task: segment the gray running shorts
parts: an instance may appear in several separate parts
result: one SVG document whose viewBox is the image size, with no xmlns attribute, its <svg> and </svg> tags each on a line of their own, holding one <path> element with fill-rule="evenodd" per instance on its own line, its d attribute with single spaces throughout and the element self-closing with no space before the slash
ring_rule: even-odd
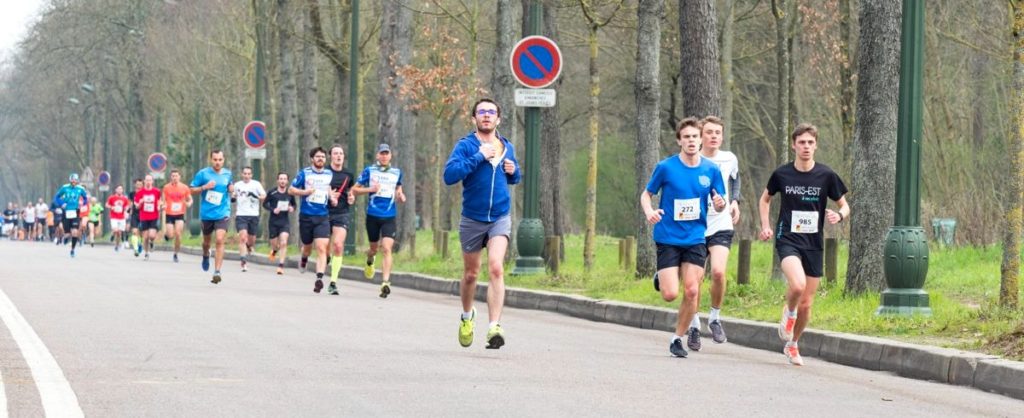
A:
<svg viewBox="0 0 1024 418">
<path fill-rule="evenodd" d="M 478 252 L 485 247 L 488 240 L 494 237 L 503 236 L 510 239 L 511 231 L 511 221 L 509 215 L 505 215 L 492 222 L 482 222 L 464 217 L 461 218 L 459 228 L 461 248 L 464 253 L 473 253 Z"/>
</svg>

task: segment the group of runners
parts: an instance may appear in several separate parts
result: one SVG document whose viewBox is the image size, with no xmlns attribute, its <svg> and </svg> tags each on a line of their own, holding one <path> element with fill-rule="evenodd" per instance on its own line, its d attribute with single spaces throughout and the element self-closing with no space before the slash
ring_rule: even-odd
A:
<svg viewBox="0 0 1024 418">
<path fill-rule="evenodd" d="M 0 215 L 0 234 L 10 240 L 33 241 L 44 241 L 49 240 L 59 245 L 66 244 L 66 237 L 70 237 L 71 231 L 63 227 L 64 209 L 46 204 L 43 198 L 39 198 L 36 203 L 28 202 L 21 204 L 9 202 Z M 103 208 L 93 200 L 79 207 L 79 211 L 72 216 L 78 216 L 88 221 L 79 224 L 79 235 L 88 239 L 92 244 L 92 238 L 101 231 L 99 227 Z"/>
<path fill-rule="evenodd" d="M 131 249 L 135 256 L 149 260 L 154 249 L 162 217 L 164 240 L 174 240 L 172 261 L 178 263 L 186 212 L 194 203 L 193 195 L 198 193 L 203 237 L 202 270 L 209 271 L 213 260 L 212 284 L 221 283 L 226 238 L 232 203 L 235 207 L 235 228 L 237 232 L 241 271 L 246 272 L 259 230 L 261 210 L 267 210 L 271 261 L 277 263 L 277 274 L 283 276 L 292 215 L 297 211 L 301 249 L 299 270 L 304 272 L 314 246 L 316 251 L 314 292 L 320 293 L 324 285 L 327 264 L 331 266 L 328 294 L 338 295 L 337 281 L 341 268 L 345 241 L 350 224 L 350 211 L 356 195 L 368 194 L 366 229 L 370 244 L 364 271 L 367 280 L 374 278 L 376 254 L 382 253 L 382 282 L 379 295 L 384 299 L 391 293 L 390 278 L 394 242 L 397 237 L 397 204 L 405 201 L 402 185 L 402 171 L 391 165 L 391 147 L 387 144 L 379 144 L 375 163 L 365 168 L 358 178 L 344 168 L 345 155 L 343 146 L 333 145 L 329 151 L 317 146 L 309 152 L 310 166 L 303 168 L 292 180 L 286 172 L 278 173 L 275 186 L 268 191 L 256 180 L 250 167 L 241 169 L 241 180 L 234 181 L 232 171 L 226 168 L 223 150 L 212 150 L 209 155 L 210 165 L 196 173 L 189 184 L 183 183 L 179 169 L 170 170 L 170 180 L 161 188 L 156 188 L 152 174 L 135 180 L 133 190 L 126 194 L 123 186 L 118 185 L 102 206 L 80 185 L 78 174 L 71 174 L 68 182 L 57 191 L 49 208 L 59 231 L 69 231 L 66 238 L 51 233 L 58 244 L 70 243 L 70 256 L 74 258 L 84 232 L 94 233 L 103 209 L 109 210 L 111 237 L 115 250 Z M 88 214 L 95 214 L 86 230 L 81 221 Z M 13 219 L 8 212 L 17 213 L 15 205 L 9 205 L 4 220 Z M 26 228 L 36 232 L 31 222 Z"/>
<path fill-rule="evenodd" d="M 677 124 L 676 139 L 681 152 L 658 163 L 640 198 L 640 204 L 649 223 L 653 225 L 653 236 L 657 249 L 657 273 L 654 278 L 654 287 L 666 301 L 675 301 L 682 289 L 683 299 L 680 304 L 676 328 L 669 345 L 670 354 L 677 357 L 688 357 L 688 351 L 701 351 L 701 323 L 698 317 L 700 290 L 707 265 L 711 268 L 710 310 L 707 317 L 708 328 L 715 344 L 728 341 L 720 316 L 726 287 L 725 270 L 733 237 L 733 226 L 740 221 L 740 186 L 737 156 L 721 149 L 725 122 L 713 115 L 702 119 L 686 118 Z M 785 343 L 783 351 L 792 365 L 803 365 L 798 342 L 809 321 L 815 293 L 823 273 L 823 232 L 825 224 L 836 224 L 848 217 L 851 211 L 845 199 L 847 189 L 840 177 L 829 167 L 814 160 L 818 136 L 817 128 L 810 124 L 799 124 L 790 135 L 790 145 L 795 152 L 795 160 L 779 167 L 772 173 L 758 202 L 761 240 L 775 240 L 775 248 L 788 288 L 778 329 L 779 336 Z M 776 193 L 780 195 L 781 208 L 774 228 L 769 218 L 771 200 Z M 835 200 L 838 210 L 829 209 L 827 199 Z M 655 195 L 661 192 L 657 210 L 652 204 Z"/>
<path fill-rule="evenodd" d="M 231 202 L 236 202 L 235 220 L 242 272 L 253 252 L 261 208 L 269 212 L 270 261 L 277 262 L 277 274 L 283 274 L 292 213 L 297 211 L 301 249 L 298 269 L 305 271 L 315 248 L 313 292 L 321 293 L 330 266 L 328 294 L 338 295 L 337 282 L 356 195 L 368 194 L 365 229 L 370 243 L 364 271 L 367 278 L 374 278 L 376 254 L 383 255 L 380 297 L 385 298 L 391 293 L 392 252 L 397 234 L 397 203 L 405 202 L 402 171 L 391 164 L 392 154 L 389 144 L 378 145 L 375 162 L 356 177 L 344 169 L 345 151 L 341 145 L 308 150 L 310 164 L 291 178 L 282 171 L 268 192 L 252 175 L 251 167 L 242 168 L 241 179 L 235 183 L 221 150 L 210 151 L 210 166 L 198 171 L 187 186 L 182 183 L 180 172 L 172 169 L 170 183 L 156 190 L 151 175 L 135 181 L 135 190 L 126 196 L 119 185 L 103 207 L 110 210 L 112 238 L 119 245 L 130 226 L 133 252 L 150 257 L 161 211 L 165 214 L 165 238 L 175 240 L 173 259 L 177 263 L 185 212 L 193 203 L 192 195 L 198 193 L 203 236 L 202 269 L 208 271 L 213 257 L 212 284 L 220 283 Z M 707 266 L 711 272 L 710 306 L 706 322 L 714 343 L 728 341 L 721 317 L 727 281 L 725 272 L 735 228 L 740 219 L 740 176 L 737 155 L 721 149 L 724 138 L 724 122 L 716 116 L 680 120 L 675 133 L 680 152 L 659 162 L 640 196 L 640 206 L 652 229 L 657 251 L 657 271 L 652 282 L 665 301 L 674 301 L 682 294 L 676 328 L 669 345 L 670 354 L 679 358 L 701 349 L 700 290 Z M 476 128 L 457 142 L 444 167 L 443 179 L 448 186 L 462 183 L 462 207 L 459 234 L 463 257 L 463 273 L 460 285 L 461 312 L 457 339 L 464 348 L 473 345 L 477 311 L 473 305 L 482 262 L 482 249 L 487 248 L 488 306 L 487 349 L 498 349 L 507 341 L 500 322 L 504 303 L 504 259 L 511 237 L 511 186 L 519 183 L 522 177 L 512 143 L 498 133 L 502 112 L 495 101 L 483 98 L 473 105 L 470 116 Z M 773 171 L 759 200 L 760 240 L 773 240 L 788 287 L 777 334 L 785 343 L 784 353 L 793 365 L 803 365 L 797 342 L 808 324 L 815 293 L 823 272 L 823 231 L 826 224 L 838 224 L 850 215 L 844 182 L 831 168 L 814 160 L 819 131 L 811 124 L 798 124 L 789 140 L 797 158 Z M 94 203 L 73 173 L 69 182 L 58 191 L 49 210 L 70 234 L 72 258 L 81 233 L 77 216 L 88 201 Z M 774 226 L 769 219 L 770 204 L 775 194 L 781 195 L 781 208 Z M 829 209 L 827 199 L 835 201 L 839 209 Z M 3 215 L 18 213 L 10 204 Z"/>
</svg>

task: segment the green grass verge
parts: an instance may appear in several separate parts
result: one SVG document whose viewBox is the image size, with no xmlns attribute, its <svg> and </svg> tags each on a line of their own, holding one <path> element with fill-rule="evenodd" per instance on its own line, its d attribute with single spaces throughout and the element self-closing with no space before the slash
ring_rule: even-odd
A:
<svg viewBox="0 0 1024 418">
<path fill-rule="evenodd" d="M 847 245 L 841 245 L 839 250 L 838 281 L 830 286 L 823 283 L 816 298 L 811 324 L 812 328 L 891 338 L 903 341 L 993 353 L 1024 361 L 1020 352 L 1008 352 L 992 342 L 1010 333 L 1024 321 L 1024 312 L 997 307 L 1001 247 L 931 247 L 928 278 L 924 289 L 930 294 L 932 317 L 880 317 L 873 315 L 881 300 L 877 291 L 855 296 L 845 295 L 843 289 L 846 271 Z M 595 265 L 589 274 L 583 271 L 583 236 L 567 236 L 565 244 L 565 260 L 557 277 L 545 274 L 517 276 L 506 274 L 507 286 L 578 294 L 601 299 L 616 300 L 676 309 L 679 302 L 667 303 L 653 289 L 649 278 L 636 278 L 619 266 L 617 238 L 598 236 L 595 251 Z M 732 317 L 772 322 L 777 320 L 784 297 L 785 282 L 770 279 L 772 245 L 754 241 L 751 252 L 751 284 L 741 286 L 735 283 L 738 246 L 734 245 L 727 272 L 729 282 L 722 314 Z M 445 260 L 433 251 L 431 231 L 419 231 L 417 235 L 417 253 L 415 259 L 405 250 L 396 255 L 396 270 L 416 272 L 456 280 L 463 274 L 457 233 L 451 233 L 449 247 L 453 253 Z M 702 290 L 701 312 L 707 313 L 709 285 L 706 280 Z M 237 249 L 234 234 L 230 234 L 228 249 Z M 262 241 L 255 251 L 265 253 L 269 247 Z M 199 245 L 199 239 L 188 238 L 186 244 Z M 487 281 L 487 270 L 483 267 L 480 280 Z M 291 256 L 298 254 L 297 248 L 293 246 L 288 249 Z M 359 252 L 364 251 L 366 243 L 359 243 Z M 511 272 L 513 265 L 507 264 L 505 272 Z"/>
</svg>

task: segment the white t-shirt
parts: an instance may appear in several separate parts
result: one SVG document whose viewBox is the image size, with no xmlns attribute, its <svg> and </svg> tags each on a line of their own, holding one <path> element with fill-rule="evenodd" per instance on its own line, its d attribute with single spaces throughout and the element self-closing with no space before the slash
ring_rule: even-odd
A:
<svg viewBox="0 0 1024 418">
<path fill-rule="evenodd" d="M 36 205 L 36 212 L 37 218 L 39 218 L 44 217 L 47 211 L 48 211 L 48 207 L 45 203 L 40 203 Z"/>
<path fill-rule="evenodd" d="M 36 218 L 36 213 L 35 206 L 30 204 L 26 206 L 23 212 L 23 219 L 25 222 L 34 223 Z"/>
<path fill-rule="evenodd" d="M 730 184 L 730 180 L 735 180 L 738 175 L 738 158 L 730 151 L 719 150 L 713 157 L 702 156 L 718 165 L 721 170 L 723 179 L 726 187 L 726 195 L 722 196 L 726 203 L 726 207 L 722 212 L 718 212 L 714 209 L 712 200 L 708 199 L 709 208 L 707 218 L 707 227 L 705 236 L 710 236 L 719 231 L 728 231 L 733 230 L 733 226 L 729 206 L 731 204 L 733 192 L 729 188 Z"/>
<path fill-rule="evenodd" d="M 250 193 L 258 196 L 266 194 L 264 189 L 260 182 L 256 180 L 251 180 L 247 183 L 244 181 L 239 181 L 234 184 L 234 190 L 237 197 L 236 206 L 236 216 L 259 216 L 260 206 L 260 201 L 258 197 L 250 196 Z"/>
</svg>

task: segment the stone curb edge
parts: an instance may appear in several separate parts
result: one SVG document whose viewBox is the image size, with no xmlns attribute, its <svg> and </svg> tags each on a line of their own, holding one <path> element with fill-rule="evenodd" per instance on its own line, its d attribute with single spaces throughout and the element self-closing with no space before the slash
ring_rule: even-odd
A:
<svg viewBox="0 0 1024 418">
<path fill-rule="evenodd" d="M 880 338 L 809 329 L 803 335 L 801 341 L 801 354 L 831 362 L 870 370 L 891 372 L 904 377 L 971 387 L 1024 400 L 1024 362 L 1007 360 L 991 355 L 901 342 Z M 675 310 L 622 302 L 597 299 L 576 295 L 506 287 L 505 306 L 523 309 L 543 310 L 594 321 L 612 323 L 637 328 L 673 332 L 677 314 Z M 785 343 L 779 339 L 775 324 L 739 319 L 723 318 L 722 323 L 728 331 L 729 342 L 749 347 L 773 351 L 781 353 Z M 392 286 L 459 296 L 459 282 L 416 273 L 393 272 L 391 279 Z M 362 267 L 343 266 L 341 275 L 342 279 L 380 284 L 381 280 L 379 270 L 372 281 L 364 279 Z M 488 283 L 479 283 L 474 299 L 486 302 Z M 266 254 L 254 254 L 249 261 L 257 264 L 272 265 Z M 182 253 L 200 255 L 200 248 L 182 247 Z M 238 260 L 238 252 L 226 251 L 225 260 Z M 287 267 L 298 267 L 293 254 L 285 263 Z M 159 250 L 171 250 L 167 245 L 156 245 Z"/>
</svg>

